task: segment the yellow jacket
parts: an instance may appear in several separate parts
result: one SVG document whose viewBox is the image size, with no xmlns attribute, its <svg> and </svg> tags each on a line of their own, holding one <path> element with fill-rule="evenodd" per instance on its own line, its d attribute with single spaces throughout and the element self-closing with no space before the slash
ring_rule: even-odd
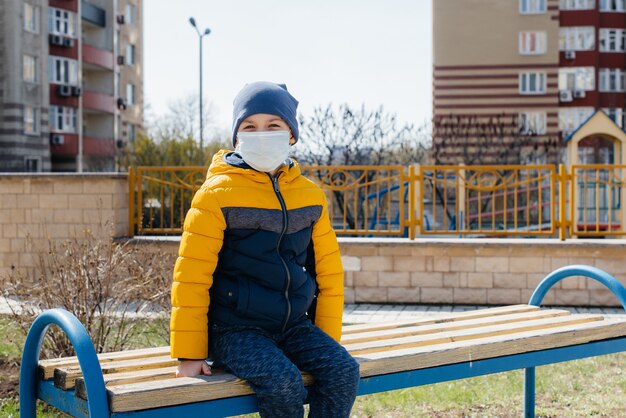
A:
<svg viewBox="0 0 626 418">
<path fill-rule="evenodd" d="M 269 175 L 249 168 L 237 153 L 222 150 L 215 154 L 204 184 L 194 197 L 186 217 L 172 284 L 171 354 L 173 358 L 203 359 L 208 356 L 208 322 L 226 325 L 255 325 L 271 332 L 279 332 L 309 317 L 318 326 L 336 340 L 340 340 L 343 305 L 343 272 L 337 240 L 331 225 L 324 193 L 317 185 L 302 176 L 298 164 L 294 162 L 282 168 L 274 181 Z"/>
</svg>

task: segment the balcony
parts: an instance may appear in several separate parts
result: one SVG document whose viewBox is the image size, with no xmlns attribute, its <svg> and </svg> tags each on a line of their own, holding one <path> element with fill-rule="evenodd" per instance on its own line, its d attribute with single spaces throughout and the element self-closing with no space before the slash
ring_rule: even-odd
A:
<svg viewBox="0 0 626 418">
<path fill-rule="evenodd" d="M 87 44 L 82 44 L 82 58 L 84 63 L 94 65 L 105 69 L 112 70 L 114 69 L 114 64 L 113 53 L 107 50 L 95 47 Z"/>
<path fill-rule="evenodd" d="M 60 91 L 62 85 L 58 84 L 49 84 L 49 92 L 50 104 L 52 105 L 70 107 L 78 107 L 79 103 L 79 97 L 71 95 L 62 95 Z"/>
<path fill-rule="evenodd" d="M 51 154 L 56 155 L 74 156 L 78 154 L 78 134 L 60 133 L 58 134 L 63 136 L 63 144 L 50 145 L 50 150 Z"/>
<path fill-rule="evenodd" d="M 81 16 L 82 20 L 98 27 L 105 28 L 106 26 L 106 11 L 103 9 L 86 1 L 82 0 L 81 5 Z"/>
<path fill-rule="evenodd" d="M 115 97 L 91 91 L 84 91 L 83 96 L 83 105 L 84 109 L 98 111 L 108 113 L 115 113 L 116 105 Z"/>
<path fill-rule="evenodd" d="M 115 156 L 117 151 L 115 141 L 111 138 L 107 138 L 87 137 L 86 135 L 83 139 L 83 155 L 88 156 L 98 156 L 111 157 Z M 50 145 L 50 151 L 52 155 L 75 156 L 78 154 L 78 134 L 58 133 L 63 136 L 63 143 L 61 144 Z"/>
<path fill-rule="evenodd" d="M 83 151 L 84 155 L 99 156 L 112 157 L 116 155 L 116 148 L 115 141 L 111 138 L 105 138 L 87 137 L 86 135 L 83 139 Z"/>
</svg>

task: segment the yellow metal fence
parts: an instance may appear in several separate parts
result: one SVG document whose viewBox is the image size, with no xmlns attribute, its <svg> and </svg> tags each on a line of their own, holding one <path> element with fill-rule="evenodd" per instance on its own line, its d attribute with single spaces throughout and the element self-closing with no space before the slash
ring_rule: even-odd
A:
<svg viewBox="0 0 626 418">
<path fill-rule="evenodd" d="M 570 167 L 549 165 L 517 166 L 462 166 L 302 166 L 304 174 L 319 184 L 326 194 L 333 226 L 339 236 L 373 236 L 406 237 L 446 235 L 474 237 L 521 236 L 534 237 L 592 237 L 626 235 L 623 188 L 626 165 L 578 165 Z M 129 172 L 130 209 L 129 214 L 130 236 L 179 234 L 194 193 L 203 184 L 207 167 L 136 167 Z"/>
</svg>

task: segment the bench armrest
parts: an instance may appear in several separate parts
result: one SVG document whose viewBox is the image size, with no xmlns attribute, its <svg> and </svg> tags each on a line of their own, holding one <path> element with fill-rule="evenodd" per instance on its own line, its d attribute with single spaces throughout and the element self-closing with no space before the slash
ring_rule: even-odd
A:
<svg viewBox="0 0 626 418">
<path fill-rule="evenodd" d="M 540 306 L 546 293 L 558 282 L 568 277 L 575 276 L 582 276 L 596 280 L 604 285 L 613 292 L 626 311 L 626 288 L 615 278 L 599 268 L 583 265 L 570 265 L 556 270 L 551 273 L 542 280 L 536 288 L 529 301 L 529 305 Z"/>
<path fill-rule="evenodd" d="M 63 309 L 52 309 L 40 313 L 29 329 L 24 346 L 20 371 L 19 397 L 20 397 L 20 418 L 34 418 L 36 414 L 36 403 L 38 387 L 38 363 L 41 346 L 48 328 L 54 324 L 60 327 L 66 334 L 75 350 L 85 381 L 88 397 L 89 416 L 95 418 L 102 418 L 109 417 L 109 409 L 102 371 L 92 342 L 84 327 L 74 315 Z"/>
</svg>

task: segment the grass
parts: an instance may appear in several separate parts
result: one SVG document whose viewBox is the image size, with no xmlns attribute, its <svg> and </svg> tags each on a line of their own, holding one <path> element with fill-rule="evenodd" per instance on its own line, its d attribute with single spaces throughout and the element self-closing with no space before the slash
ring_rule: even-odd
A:
<svg viewBox="0 0 626 418">
<path fill-rule="evenodd" d="M 523 401 L 523 371 L 515 371 L 505 373 L 359 397 L 353 409 L 352 417 L 357 418 L 379 417 L 384 418 L 428 417 L 518 417 L 522 415 Z M 537 417 L 597 417 L 626 418 L 626 353 L 610 355 L 550 365 L 537 368 Z M 0 317 L 0 357 L 3 366 L 0 379 L 2 385 L 16 390 L 18 365 L 23 337 L 10 319 Z M 155 331 L 163 325 L 148 321 L 142 324 L 143 331 L 133 345 L 137 347 L 157 346 L 167 344 Z M 5 389 L 0 394 L 0 417 L 18 417 L 18 404 L 16 392 L 11 393 Z M 66 415 L 52 409 L 39 406 L 37 416 L 47 418 L 66 417 Z M 252 413 L 246 417 L 259 416 Z"/>
<path fill-rule="evenodd" d="M 522 417 L 523 401 L 523 371 L 516 371 L 444 383 L 359 397 L 352 412 L 354 417 L 495 417 Z M 626 417 L 626 353 L 616 354 L 550 365 L 537 368 L 537 404 L 536 413 L 538 417 L 604 417 L 619 418 Z"/>
</svg>

